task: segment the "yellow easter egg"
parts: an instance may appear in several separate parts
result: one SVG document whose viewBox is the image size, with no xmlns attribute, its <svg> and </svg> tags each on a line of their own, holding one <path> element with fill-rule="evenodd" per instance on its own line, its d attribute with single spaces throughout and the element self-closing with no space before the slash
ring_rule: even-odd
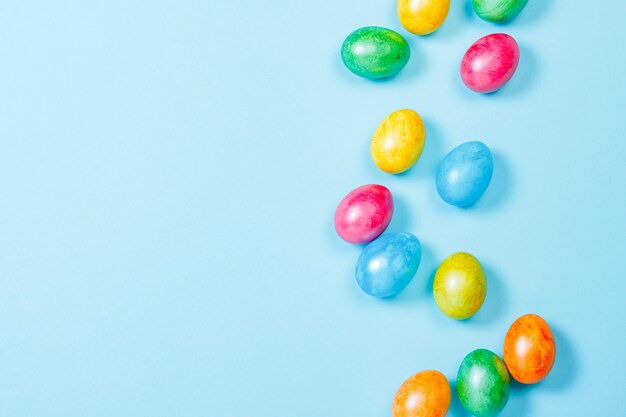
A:
<svg viewBox="0 0 626 417">
<path fill-rule="evenodd" d="M 383 171 L 393 174 L 400 173 L 405 171 L 412 167 L 419 158 L 423 150 L 426 137 L 426 133 L 424 123 L 418 113 L 410 109 L 402 109 L 394 112 L 385 118 L 378 127 L 373 136 L 371 143 L 370 149 L 372 157 L 376 165 Z"/>
<path fill-rule="evenodd" d="M 485 274 L 479 261 L 469 253 L 459 252 L 451 255 L 442 262 L 436 272 L 433 287 L 434 297 L 437 305 L 444 314 L 454 319 L 461 320 L 471 317 L 479 310 L 483 303 L 486 295 L 487 285 Z"/>
<path fill-rule="evenodd" d="M 450 0 L 398 0 L 397 7 L 398 15 L 401 23 L 404 27 L 408 31 L 418 35 L 426 35 L 431 33 L 438 29 L 443 23 L 447 16 L 450 5 Z"/>
</svg>

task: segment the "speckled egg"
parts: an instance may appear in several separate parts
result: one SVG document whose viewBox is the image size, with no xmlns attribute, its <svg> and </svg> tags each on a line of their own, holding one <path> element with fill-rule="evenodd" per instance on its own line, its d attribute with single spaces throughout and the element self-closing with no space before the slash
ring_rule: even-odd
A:
<svg viewBox="0 0 626 417">
<path fill-rule="evenodd" d="M 481 19 L 491 22 L 500 23 L 510 20 L 517 16 L 526 5 L 529 0 L 473 0 L 472 5 L 475 12 Z"/>
<path fill-rule="evenodd" d="M 449 317 L 459 320 L 467 319 L 476 313 L 482 305 L 486 296 L 487 284 L 485 274 L 479 261 L 469 253 L 459 252 L 451 255 L 442 262 L 436 272 L 433 285 L 434 298 L 437 305 L 442 312 Z"/>
<path fill-rule="evenodd" d="M 344 240 L 350 243 L 361 244 L 370 242 L 380 235 L 387 227 L 391 220 L 394 206 L 391 192 L 385 186 L 374 184 L 368 184 L 355 189 L 343 198 L 335 211 L 334 224 L 337 234 Z"/>
<path fill-rule="evenodd" d="M 406 287 L 413 278 L 421 261 L 421 246 L 419 240 L 410 233 L 388 233 L 381 236 L 365 247 L 358 259 L 355 273 L 357 283 L 362 290 L 372 296 L 382 298 L 394 296 Z"/>
<path fill-rule="evenodd" d="M 494 353 L 485 349 L 478 349 L 467 355 L 462 362 L 457 375 L 456 385 L 458 396 L 463 407 L 472 415 L 478 417 L 491 417 L 502 411 L 508 400 L 510 392 L 510 377 L 504 362 Z"/>
<path fill-rule="evenodd" d="M 426 35 L 431 33 L 438 29 L 443 23 L 447 17 L 450 5 L 450 0 L 422 0 L 418 1 L 412 0 L 398 0 L 397 5 L 397 10 L 399 19 L 404 28 L 410 32 L 419 35 Z"/>
<path fill-rule="evenodd" d="M 462 207 L 468 206 L 474 203 L 481 197 L 488 187 L 493 173 L 493 158 L 490 150 L 483 142 L 471 141 L 460 145 L 451 151 L 441 162 L 438 168 L 436 183 L 438 193 L 445 202 L 453 206 Z"/>
<path fill-rule="evenodd" d="M 403 172 L 411 168 L 419 158 L 423 150 L 425 144 L 426 134 L 424 123 L 418 113 L 410 109 L 402 109 L 394 112 L 385 118 L 378 127 L 372 138 L 370 149 L 374 163 L 383 171 L 388 173 L 395 174 Z"/>
<path fill-rule="evenodd" d="M 556 347 L 553 333 L 545 320 L 538 315 L 528 314 L 518 318 L 510 327 L 505 337 L 503 349 L 505 363 L 512 377 L 519 382 L 525 384 L 534 384 L 544 379 L 552 369 L 556 355 Z"/>
<path fill-rule="evenodd" d="M 361 28 L 353 32 L 344 40 L 341 51 L 342 60 L 347 68 L 355 74 L 368 79 L 375 79 L 387 77 L 398 73 L 408 62 L 410 55 L 410 48 L 405 39 L 398 32 L 382 27 L 371 26 Z"/>
<path fill-rule="evenodd" d="M 395 396 L 392 407 L 392 417 L 445 417 L 449 408 L 451 399 L 451 390 L 447 379 L 441 372 L 434 370 L 427 370 L 418 373 L 407 379 L 399 388 Z"/>
<path fill-rule="evenodd" d="M 461 77 L 465 85 L 470 89 L 479 93 L 490 93 L 498 90 L 504 86 L 512 77 L 516 70 L 520 59 L 520 54 L 518 45 L 514 38 L 506 34 L 500 33 L 496 33 L 478 39 L 466 52 L 462 60 L 460 69 Z"/>
</svg>

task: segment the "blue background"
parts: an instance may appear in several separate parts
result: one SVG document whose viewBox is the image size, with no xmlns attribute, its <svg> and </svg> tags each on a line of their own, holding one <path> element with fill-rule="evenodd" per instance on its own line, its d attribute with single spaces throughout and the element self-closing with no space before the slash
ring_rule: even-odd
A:
<svg viewBox="0 0 626 417">
<path fill-rule="evenodd" d="M 500 353 L 505 330 L 518 315 L 540 313 L 554 329 L 559 353 L 552 374 L 536 387 L 514 386 L 504 416 L 626 416 L 623 382 L 626 341 L 623 324 L 626 244 L 626 148 L 625 1 L 612 0 L 599 7 L 583 1 L 533 0 L 514 22 L 497 26 L 477 19 L 465 1 L 453 0 L 448 20 L 436 34 L 421 38 L 404 32 L 395 15 L 395 1 L 85 1 L 5 0 L 0 13 L 0 416 L 261 416 L 265 417 L 386 416 L 398 385 L 418 370 L 438 368 L 453 381 L 462 358 L 481 346 Z M 421 266 L 410 286 L 396 299 L 382 301 L 365 296 L 354 283 L 353 271 L 360 248 L 343 243 L 335 234 L 332 223 L 335 205 L 351 188 L 376 181 L 391 188 L 397 209 L 389 230 L 413 232 L 425 249 Z M 464 211 L 444 204 L 435 193 L 434 174 L 438 162 L 452 147 L 469 140 L 484 140 L 495 154 L 495 171 L 491 186 L 477 205 Z M 410 62 L 398 76 L 377 83 L 358 78 L 344 68 L 339 57 L 340 44 L 350 31 L 365 25 L 384 25 L 405 34 L 413 50 Z M 485 305 L 470 321 L 456 322 L 440 314 L 431 296 L 431 280 L 436 267 L 449 253 L 469 250 L 484 263 L 490 284 Z M 390 112 L 407 106 L 420 112 L 427 126 L 427 145 L 417 165 L 405 175 L 391 176 L 378 171 L 369 157 L 369 140 L 378 123 Z M 521 46 L 521 62 L 513 80 L 495 95 L 477 95 L 464 88 L 457 71 L 463 53 L 478 37 L 501 30 L 514 36 Z M 449 416 L 465 416 L 455 398 Z"/>
</svg>

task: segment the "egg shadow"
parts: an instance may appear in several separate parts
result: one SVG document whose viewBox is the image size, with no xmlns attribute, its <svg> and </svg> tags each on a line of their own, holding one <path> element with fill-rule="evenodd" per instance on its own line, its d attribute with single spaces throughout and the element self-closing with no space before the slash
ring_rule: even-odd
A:
<svg viewBox="0 0 626 417">
<path fill-rule="evenodd" d="M 393 213 L 392 219 L 389 225 L 386 230 L 388 232 L 407 232 L 411 233 L 413 229 L 413 224 L 410 207 L 406 203 L 404 199 L 396 193 L 393 193 L 394 208 Z"/>
<path fill-rule="evenodd" d="M 508 306 L 508 297 L 506 288 L 500 274 L 491 266 L 481 261 L 481 264 L 485 273 L 487 282 L 487 291 L 484 303 L 475 315 L 463 321 L 465 324 L 473 326 L 488 326 L 496 322 L 505 317 Z"/>
<path fill-rule="evenodd" d="M 528 394 L 532 390 L 532 386 L 527 386 L 519 383 L 511 378 L 510 395 L 507 403 L 499 416 L 508 417 L 522 417 L 531 415 L 531 407 L 530 398 Z"/>
<path fill-rule="evenodd" d="M 418 45 L 418 40 L 412 37 L 403 36 L 409 45 L 410 51 L 410 57 L 404 68 L 395 74 L 387 77 L 371 80 L 375 84 L 386 84 L 392 82 L 396 83 L 409 82 L 417 78 L 426 71 L 427 61 L 423 52 Z M 395 27 L 393 30 L 398 31 Z"/>
<path fill-rule="evenodd" d="M 472 417 L 467 410 L 466 411 L 460 401 L 457 390 L 456 381 L 454 378 L 450 380 L 450 385 L 452 393 L 451 398 L 450 407 L 447 415 L 453 417 Z"/>
<path fill-rule="evenodd" d="M 480 18 L 475 14 L 472 3 L 472 0 L 456 0 L 451 0 L 451 9 L 452 9 L 454 1 L 458 4 L 458 8 L 461 12 L 463 16 L 467 21 L 473 23 L 471 24 L 476 24 L 476 21 L 480 22 L 487 23 Z"/>
<path fill-rule="evenodd" d="M 492 152 L 494 168 L 492 179 L 485 193 L 475 204 L 463 208 L 469 210 L 474 209 L 484 211 L 493 211 L 503 206 L 509 200 L 514 188 L 514 184 L 513 171 L 508 164 L 507 160 L 498 152 Z"/>
<path fill-rule="evenodd" d="M 467 5 L 463 5 L 461 1 L 457 1 L 453 0 L 450 7 L 447 17 L 441 27 L 432 34 L 428 36 L 444 39 L 451 39 L 457 37 L 462 30 L 465 24 L 467 24 L 470 20 L 470 16 L 467 12 Z"/>
<path fill-rule="evenodd" d="M 416 174 L 422 177 L 426 177 L 430 180 L 434 180 L 439 164 L 446 154 L 444 144 L 445 142 L 440 130 L 436 124 L 429 119 L 425 119 L 424 122 L 426 130 L 426 140 L 424 148 L 416 167 Z"/>
<path fill-rule="evenodd" d="M 415 165 L 410 169 L 402 173 L 394 175 L 399 178 L 407 177 L 418 178 L 424 178 L 434 183 L 436 173 L 440 162 L 445 155 L 444 145 L 444 141 L 440 131 L 436 124 L 427 118 L 423 118 L 426 132 L 426 137 L 423 151 Z"/>
<path fill-rule="evenodd" d="M 401 29 L 405 32 L 411 34 L 405 30 L 400 22 L 397 10 L 397 1 L 390 1 L 389 3 L 388 1 L 390 8 L 389 6 L 388 12 L 389 10 L 389 22 L 394 22 L 394 24 L 398 24 Z"/>
<path fill-rule="evenodd" d="M 420 285 L 422 288 L 424 293 L 434 302 L 433 293 L 433 287 L 434 277 L 437 269 L 439 265 L 439 261 L 434 251 L 427 246 L 422 246 L 423 250 L 422 255 L 422 260 L 418 274 L 422 276 L 423 283 Z"/>
<path fill-rule="evenodd" d="M 466 18 L 470 20 L 474 18 L 478 18 L 473 9 L 472 2 L 472 0 L 460 0 L 459 3 L 463 3 L 463 7 L 462 8 L 466 17 Z"/>
<path fill-rule="evenodd" d="M 556 348 L 556 358 L 553 368 L 546 378 L 536 386 L 555 392 L 565 390 L 576 381 L 578 375 L 580 370 L 580 366 L 579 357 L 574 349 L 574 347 L 564 332 L 558 327 L 551 324 L 550 327 L 554 336 Z"/>
<path fill-rule="evenodd" d="M 516 17 L 506 22 L 495 24 L 502 27 L 511 26 L 521 27 L 531 26 L 544 19 L 550 14 L 554 6 L 555 2 L 554 0 L 533 1 L 531 0 L 525 6 Z"/>
<path fill-rule="evenodd" d="M 541 74 L 541 64 L 535 52 L 524 43 L 519 44 L 520 56 L 518 66 L 513 76 L 504 87 L 495 92 L 484 95 L 487 96 L 497 96 L 501 95 L 507 98 L 515 98 L 529 93 L 537 83 Z"/>
</svg>

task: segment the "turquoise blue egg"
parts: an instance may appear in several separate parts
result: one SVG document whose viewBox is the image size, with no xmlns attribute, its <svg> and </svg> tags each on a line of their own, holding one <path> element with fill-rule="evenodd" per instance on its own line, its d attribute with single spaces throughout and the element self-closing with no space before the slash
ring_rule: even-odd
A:
<svg viewBox="0 0 626 417">
<path fill-rule="evenodd" d="M 382 298 L 394 296 L 406 287 L 415 275 L 421 260 L 421 244 L 416 237 L 408 233 L 389 233 L 381 236 L 366 246 L 358 260 L 356 268 L 356 280 L 359 286 L 363 291 L 372 296 Z"/>
<path fill-rule="evenodd" d="M 450 205 L 461 207 L 468 206 L 474 203 L 481 197 L 488 187 L 493 173 L 493 158 L 489 149 L 484 143 L 477 141 L 462 143 L 450 152 L 440 163 L 436 179 L 437 190 L 441 198 Z"/>
</svg>

